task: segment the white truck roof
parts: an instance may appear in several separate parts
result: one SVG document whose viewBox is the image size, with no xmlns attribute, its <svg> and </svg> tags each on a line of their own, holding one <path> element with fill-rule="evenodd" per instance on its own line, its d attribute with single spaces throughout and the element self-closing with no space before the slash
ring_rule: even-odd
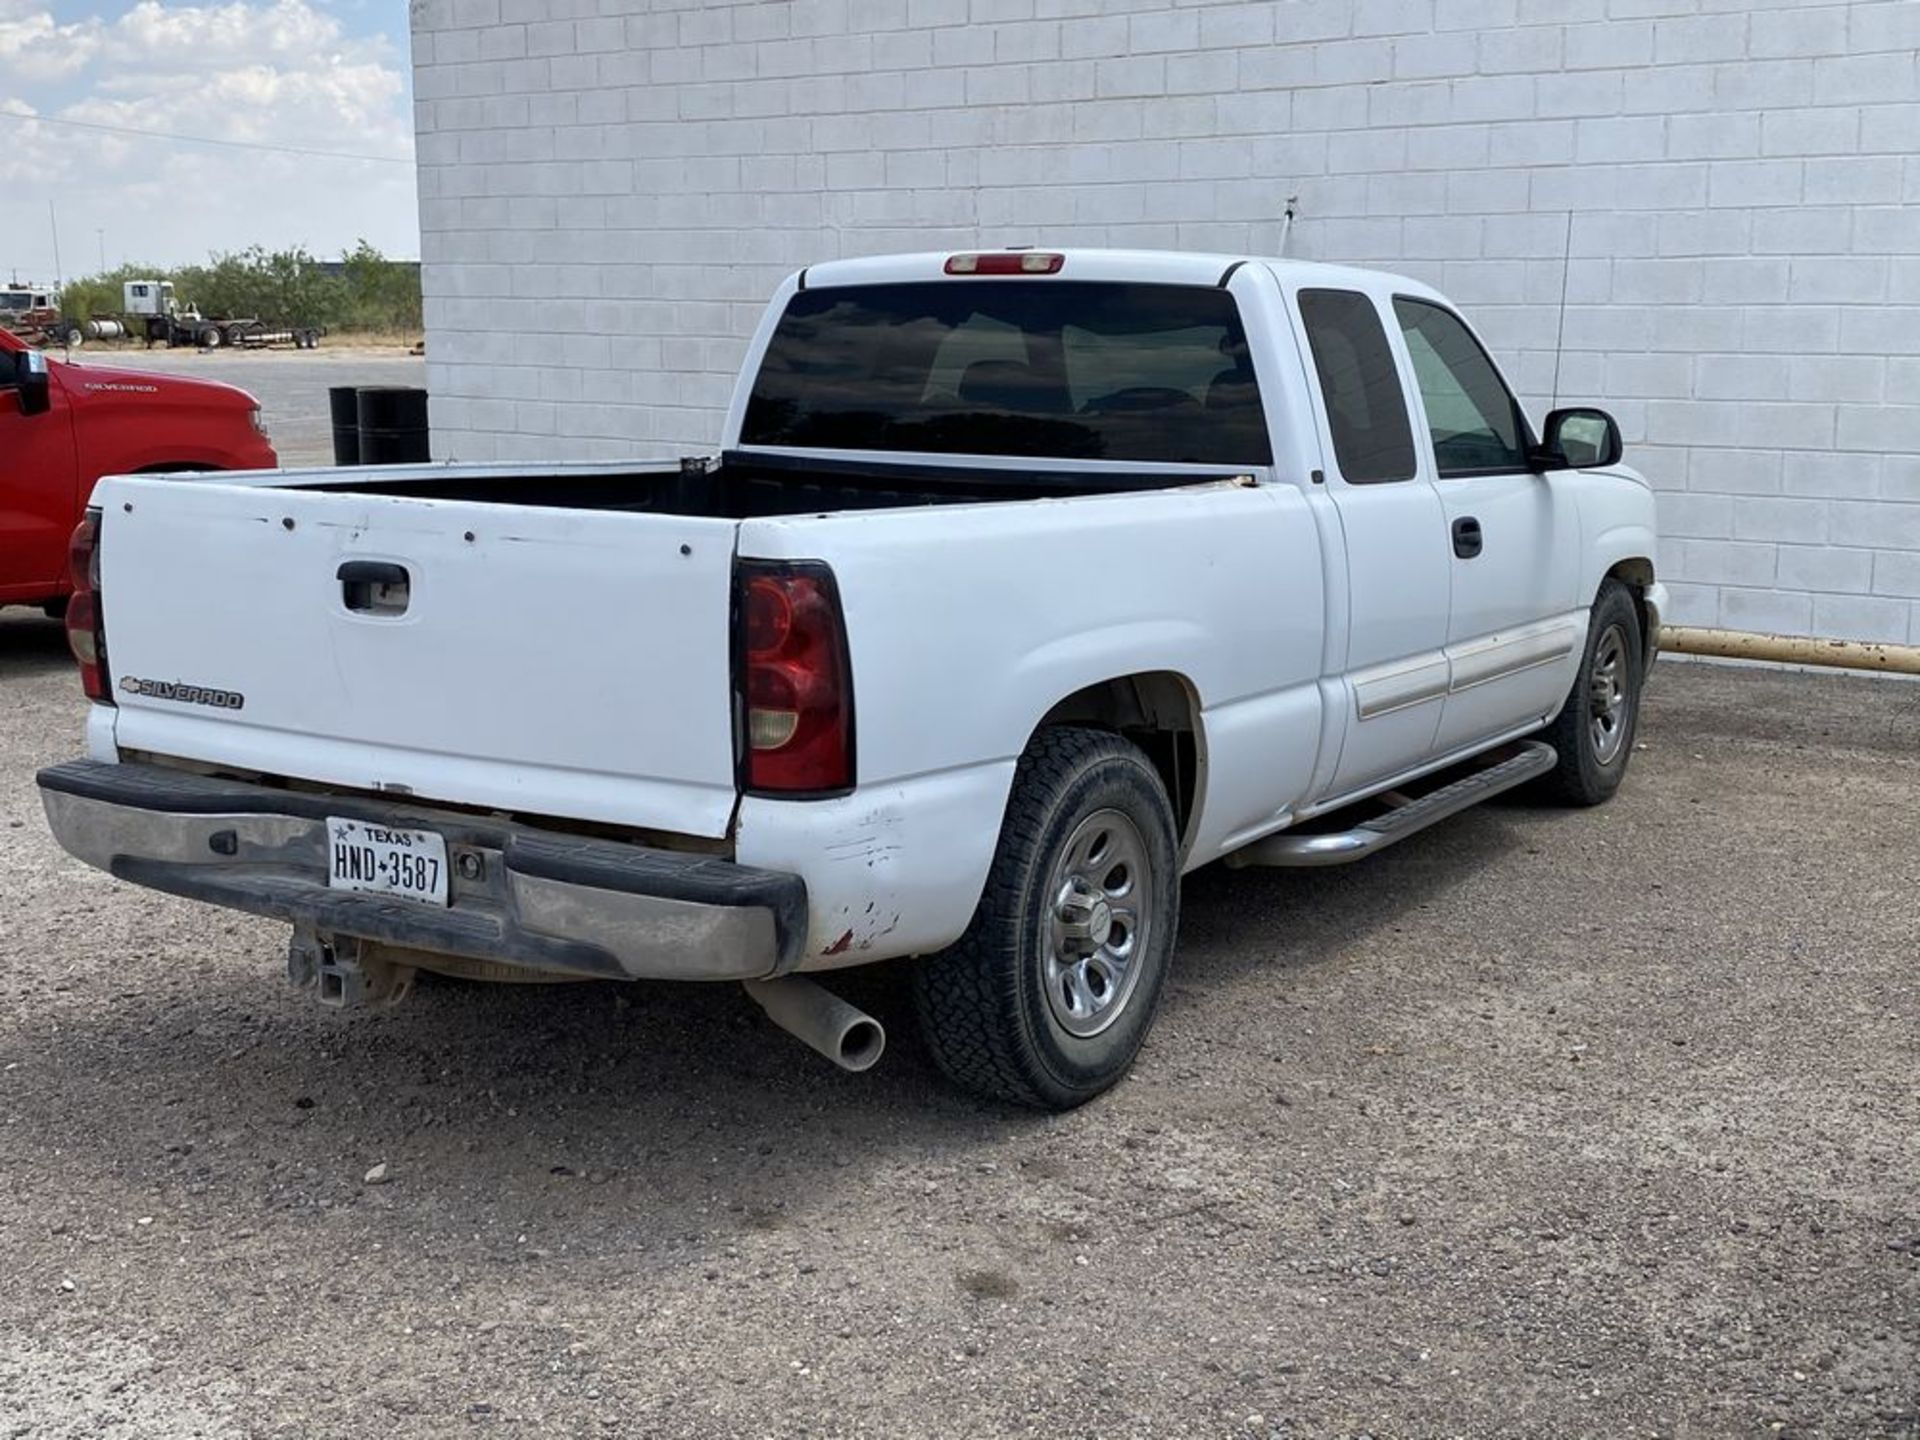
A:
<svg viewBox="0 0 1920 1440">
<path fill-rule="evenodd" d="M 991 254 L 1030 249 L 1065 257 L 1057 277 L 1067 279 L 1216 286 L 1236 264 L 1253 263 L 1269 266 L 1285 285 L 1317 284 L 1374 291 L 1386 286 L 1404 293 L 1435 294 L 1429 286 L 1410 278 L 1375 270 L 1269 256 L 1169 251 L 1037 246 L 963 249 L 850 258 L 820 263 L 803 270 L 803 289 L 943 279 L 947 260 L 957 254 Z M 1040 275 L 1029 278 L 1044 280 L 1054 276 Z"/>
</svg>

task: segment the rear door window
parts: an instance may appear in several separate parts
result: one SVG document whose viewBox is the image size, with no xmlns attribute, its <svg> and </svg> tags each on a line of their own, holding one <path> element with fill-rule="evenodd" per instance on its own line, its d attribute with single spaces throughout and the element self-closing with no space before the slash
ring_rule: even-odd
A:
<svg viewBox="0 0 1920 1440">
<path fill-rule="evenodd" d="M 1271 444 L 1246 338 L 1232 296 L 1213 287 L 1062 281 L 950 279 L 945 281 L 816 289 L 795 294 L 777 327 L 749 398 L 741 440 L 751 445 L 1253 466 L 1271 464 Z"/>
<path fill-rule="evenodd" d="M 1413 479 L 1417 466 L 1404 392 L 1381 318 L 1372 298 L 1360 292 L 1314 288 L 1298 292 L 1299 306 L 1320 387 L 1341 476 L 1350 483 L 1365 484 Z"/>
</svg>

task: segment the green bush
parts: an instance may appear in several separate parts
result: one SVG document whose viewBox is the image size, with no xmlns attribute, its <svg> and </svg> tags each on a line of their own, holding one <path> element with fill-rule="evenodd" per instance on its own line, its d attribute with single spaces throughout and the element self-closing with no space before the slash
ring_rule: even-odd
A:
<svg viewBox="0 0 1920 1440">
<path fill-rule="evenodd" d="M 364 239 L 343 257 L 344 271 L 341 280 L 343 304 L 337 328 L 362 330 L 420 332 L 423 323 L 419 267 L 390 261 Z"/>
<path fill-rule="evenodd" d="M 332 271 L 303 247 L 271 252 L 257 245 L 236 253 L 215 253 L 206 265 L 168 266 L 129 265 L 67 283 L 61 295 L 62 313 L 73 319 L 121 313 L 124 282 L 135 280 L 169 280 L 175 285 L 175 300 L 182 309 L 196 308 L 206 316 L 256 318 L 278 325 L 318 325 L 326 328 L 411 333 L 420 331 L 422 307 L 418 267 L 388 259 L 364 239 Z"/>
</svg>

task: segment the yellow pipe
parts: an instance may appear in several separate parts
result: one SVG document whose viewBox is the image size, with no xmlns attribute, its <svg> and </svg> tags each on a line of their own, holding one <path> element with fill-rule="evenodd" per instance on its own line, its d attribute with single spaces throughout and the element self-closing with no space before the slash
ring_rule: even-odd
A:
<svg viewBox="0 0 1920 1440">
<path fill-rule="evenodd" d="M 1818 638 L 1696 627 L 1662 625 L 1660 632 L 1660 650 L 1674 653 L 1769 662 L 1847 668 L 1920 675 L 1920 646 Z"/>
</svg>

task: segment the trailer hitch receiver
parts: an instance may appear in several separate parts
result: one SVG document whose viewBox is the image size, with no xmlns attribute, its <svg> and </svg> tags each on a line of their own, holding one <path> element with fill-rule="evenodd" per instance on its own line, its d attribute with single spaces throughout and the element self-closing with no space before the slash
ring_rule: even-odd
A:
<svg viewBox="0 0 1920 1440">
<path fill-rule="evenodd" d="M 396 964 L 380 955 L 377 948 L 356 937 L 322 933 L 309 926 L 296 926 L 289 945 L 287 967 L 289 980 L 297 989 L 311 989 L 320 1004 L 334 1009 L 391 1008 L 406 998 L 412 988 L 416 974 L 415 967 Z"/>
</svg>

